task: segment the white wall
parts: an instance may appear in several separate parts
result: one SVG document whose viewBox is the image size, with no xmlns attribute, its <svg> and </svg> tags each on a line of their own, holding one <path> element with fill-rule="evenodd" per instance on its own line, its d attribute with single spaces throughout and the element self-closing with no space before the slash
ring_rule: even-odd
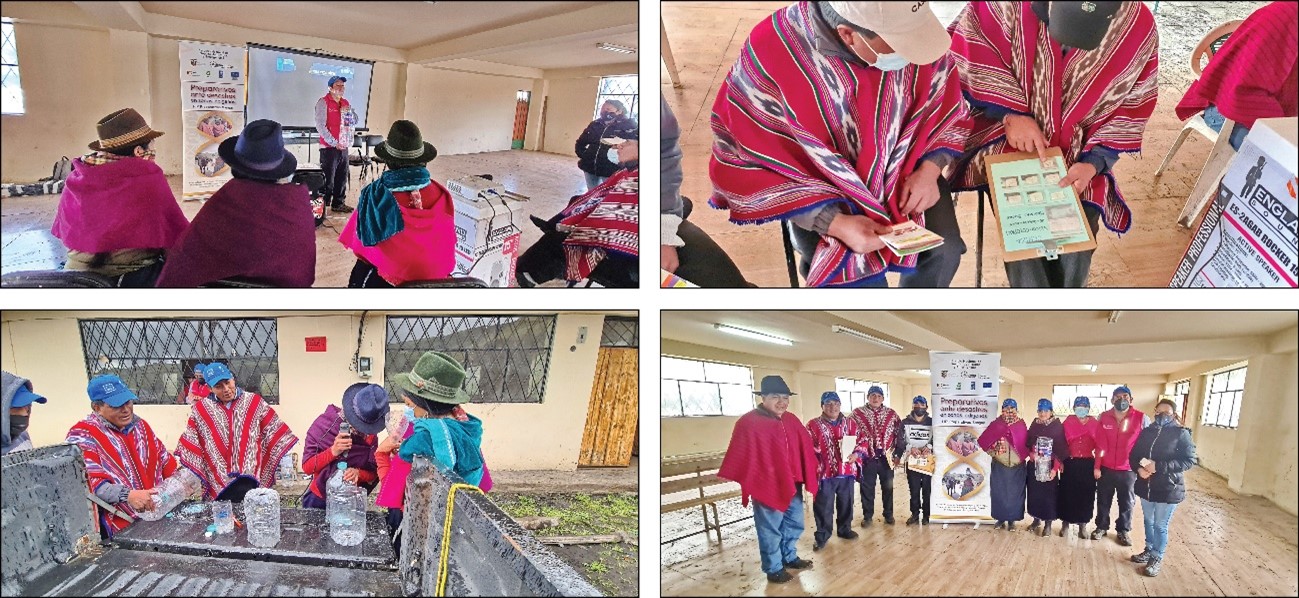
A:
<svg viewBox="0 0 1299 598">
<path fill-rule="evenodd" d="M 517 90 L 532 90 L 534 80 L 530 79 L 471 73 L 420 66 L 409 68 L 405 99 L 406 119 L 416 123 L 427 141 L 434 144 L 441 155 L 451 155 L 506 150 L 510 149 Z"/>
</svg>

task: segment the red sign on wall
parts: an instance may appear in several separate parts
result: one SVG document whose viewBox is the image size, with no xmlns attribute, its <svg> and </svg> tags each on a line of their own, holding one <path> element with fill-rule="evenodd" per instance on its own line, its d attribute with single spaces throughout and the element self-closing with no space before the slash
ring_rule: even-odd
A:
<svg viewBox="0 0 1299 598">
<path fill-rule="evenodd" d="M 316 337 L 305 337 L 305 348 L 306 352 L 326 352 L 326 337 L 322 336 Z"/>
</svg>

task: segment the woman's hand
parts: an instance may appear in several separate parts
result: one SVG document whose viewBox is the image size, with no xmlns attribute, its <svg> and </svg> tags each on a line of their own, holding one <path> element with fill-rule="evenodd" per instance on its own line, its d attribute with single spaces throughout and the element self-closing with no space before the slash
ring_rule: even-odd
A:
<svg viewBox="0 0 1299 598">
<path fill-rule="evenodd" d="M 158 493 L 158 488 L 143 490 L 132 490 L 128 493 L 127 500 L 128 505 L 133 509 L 137 511 L 142 511 L 153 510 L 154 506 L 152 496 Z"/>
<path fill-rule="evenodd" d="M 399 449 L 401 442 L 395 436 L 389 435 L 377 447 L 377 452 L 386 453 L 390 453 Z"/>
<path fill-rule="evenodd" d="M 1002 120 L 1006 133 L 1007 143 L 1017 150 L 1027 152 L 1037 152 L 1040 159 L 1044 161 L 1047 159 L 1046 150 L 1048 143 L 1035 119 L 1028 116 L 1009 114 Z"/>
<path fill-rule="evenodd" d="M 670 273 L 674 273 L 679 266 L 679 259 L 677 247 L 668 245 L 661 245 L 660 264 L 661 269 Z"/>
<path fill-rule="evenodd" d="M 835 215 L 828 228 L 827 233 L 841 242 L 849 249 L 854 252 L 863 254 L 881 250 L 886 246 L 879 236 L 893 231 L 891 225 L 881 224 L 864 215 L 853 215 L 840 213 Z"/>
<path fill-rule="evenodd" d="M 355 484 L 358 482 L 360 469 L 350 467 L 345 469 L 343 475 L 343 480 L 347 482 Z"/>
</svg>

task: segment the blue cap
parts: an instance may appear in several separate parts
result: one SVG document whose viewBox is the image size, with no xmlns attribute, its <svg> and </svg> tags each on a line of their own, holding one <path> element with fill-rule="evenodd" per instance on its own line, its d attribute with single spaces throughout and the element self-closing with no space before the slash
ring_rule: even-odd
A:
<svg viewBox="0 0 1299 598">
<path fill-rule="evenodd" d="M 874 394 L 880 394 L 881 396 L 885 395 L 883 390 L 880 386 L 876 385 L 872 386 L 868 389 L 867 395 Z"/>
<path fill-rule="evenodd" d="M 823 405 L 829 401 L 842 402 L 839 396 L 836 392 L 832 391 L 826 391 L 821 396 L 821 404 Z"/>
<path fill-rule="evenodd" d="M 1012 398 L 1006 398 L 1002 403 L 1001 408 L 1004 409 L 1008 407 L 1018 409 L 1016 401 Z"/>
<path fill-rule="evenodd" d="M 1126 386 L 1120 386 L 1115 388 L 1111 396 L 1115 396 L 1121 392 L 1131 395 L 1131 390 Z"/>
<path fill-rule="evenodd" d="M 1090 402 L 1089 397 L 1083 396 L 1077 396 L 1073 401 L 1073 405 L 1075 408 L 1079 406 L 1085 406 L 1090 408 Z"/>
<path fill-rule="evenodd" d="M 203 376 L 206 365 L 200 362 L 196 363 L 193 369 L 193 373 Z"/>
<path fill-rule="evenodd" d="M 347 78 L 340 76 L 332 76 L 328 81 L 327 87 L 331 88 L 336 82 L 341 81 L 345 83 L 347 82 Z"/>
<path fill-rule="evenodd" d="M 39 395 L 28 389 L 27 385 L 21 385 L 13 396 L 10 407 L 17 408 L 27 406 L 34 402 L 47 403 L 47 399 L 43 396 Z"/>
<path fill-rule="evenodd" d="M 117 375 L 109 374 L 104 374 L 90 380 L 87 389 L 89 397 L 92 402 L 101 401 L 115 408 L 119 407 L 138 398 Z"/>
<path fill-rule="evenodd" d="M 1047 411 L 1053 411 L 1053 404 L 1051 400 L 1044 398 L 1040 398 L 1037 404 L 1037 410 L 1040 411 L 1046 410 Z"/>
<path fill-rule="evenodd" d="M 913 400 L 913 405 L 917 403 L 921 404 L 927 407 L 928 403 L 927 404 L 927 399 L 923 396 L 917 395 Z"/>
<path fill-rule="evenodd" d="M 203 375 L 206 383 L 211 386 L 215 387 L 220 381 L 233 379 L 233 375 L 225 364 L 214 362 L 209 364 L 204 368 Z"/>
</svg>

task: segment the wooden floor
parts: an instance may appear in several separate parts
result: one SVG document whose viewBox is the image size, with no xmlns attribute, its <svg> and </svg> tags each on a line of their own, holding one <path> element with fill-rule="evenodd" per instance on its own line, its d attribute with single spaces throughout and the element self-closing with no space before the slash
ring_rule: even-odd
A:
<svg viewBox="0 0 1299 598">
<path fill-rule="evenodd" d="M 1190 232 L 1175 225 L 1176 219 L 1213 144 L 1193 133 L 1158 182 L 1152 175 L 1182 127 L 1172 110 L 1193 78 L 1187 57 L 1191 49 L 1212 26 L 1229 18 L 1245 18 L 1260 2 L 1213 2 L 1209 8 L 1182 5 L 1167 7 L 1158 14 L 1161 41 L 1159 101 L 1154 115 L 1146 126 L 1142 156 L 1124 155 L 1115 166 L 1115 175 L 1134 215 L 1130 232 L 1120 237 L 1102 227 L 1087 286 L 1099 287 L 1166 287 L 1190 239 Z M 681 124 L 684 178 L 681 193 L 696 202 L 691 220 L 708 232 L 731 256 L 749 281 L 763 287 L 789 287 L 789 282 L 779 227 L 774 222 L 758 226 L 730 224 L 726 213 L 706 206 L 711 190 L 707 169 L 712 140 L 709 122 L 713 100 L 753 27 L 788 2 L 663 2 L 662 16 L 684 87 L 674 90 L 664 68 L 661 90 Z M 958 196 L 957 216 L 967 249 L 952 285 L 973 288 L 976 278 L 977 205 L 974 192 Z M 993 222 L 985 222 L 984 287 L 1008 286 Z M 956 6 L 936 6 L 935 11 L 955 10 Z M 897 274 L 889 274 L 891 284 L 897 285 Z"/>
<path fill-rule="evenodd" d="M 449 179 L 468 175 L 491 174 L 508 189 L 532 198 L 515 214 L 514 222 L 522 231 L 521 247 L 525 249 L 538 240 L 542 234 L 528 219 L 529 214 L 549 218 L 566 206 L 570 196 L 585 192 L 585 180 L 574 158 L 555 154 L 518 150 L 474 154 L 441 156 L 428 165 L 433 179 L 444 184 Z M 57 195 L 5 198 L 0 205 L 2 229 L 0 240 L 3 245 L 3 272 L 56 268 L 67 259 L 65 248 L 49 233 L 57 208 Z M 336 240 L 350 213 L 330 216 L 316 232 L 317 259 L 315 287 L 345 287 L 355 262 L 355 257 Z M 359 167 L 349 168 L 353 177 L 348 189 L 348 204 L 355 207 L 363 184 L 359 179 Z M 180 205 L 187 218 L 193 219 L 203 203 L 196 201 L 180 201 Z M 181 179 L 177 177 L 167 177 L 173 192 L 180 197 Z"/>
<path fill-rule="evenodd" d="M 1298 520 L 1261 497 L 1240 497 L 1227 488 L 1223 479 L 1199 467 L 1187 473 L 1188 497 L 1174 514 L 1163 571 L 1157 579 L 1141 576 L 1127 557 L 1141 550 L 1144 537 L 1140 504 L 1135 509 L 1130 549 L 1114 542 L 1115 532 L 1097 541 L 1054 535 L 1044 538 L 1024 531 L 1025 520 L 1014 533 L 969 525 L 904 526 L 909 510 L 905 478 L 900 476 L 895 486 L 895 526 L 884 525 L 877 505 L 874 525 L 852 541 L 833 538 L 821 552 L 812 552 L 813 518 L 807 501 L 806 528 L 798 544 L 800 557 L 813 560 L 815 568 L 797 573 L 787 584 L 769 584 L 761 571 L 752 519 L 724 527 L 722 546 L 699 535 L 662 546 L 661 593 L 667 596 L 744 595 L 795 596 L 808 595 L 1119 596 L 1295 596 L 1299 589 Z M 678 527 L 688 518 L 701 530 L 698 510 L 665 514 L 663 528 Z M 855 503 L 854 526 L 861 521 L 861 506 Z"/>
</svg>

